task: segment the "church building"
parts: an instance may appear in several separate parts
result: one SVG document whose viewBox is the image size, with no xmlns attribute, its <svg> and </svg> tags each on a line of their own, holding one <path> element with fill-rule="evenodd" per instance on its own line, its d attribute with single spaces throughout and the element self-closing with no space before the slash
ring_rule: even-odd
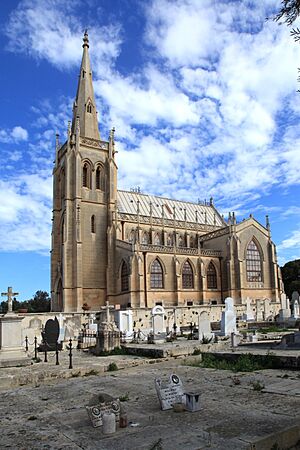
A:
<svg viewBox="0 0 300 450">
<path fill-rule="evenodd" d="M 118 170 L 115 158 L 114 128 L 110 133 L 108 141 L 102 139 L 99 131 L 89 54 L 89 40 L 86 32 L 83 39 L 83 53 L 76 97 L 73 108 L 73 118 L 68 129 L 67 141 L 61 146 L 57 138 L 56 158 L 53 173 L 54 194 L 51 263 L 51 291 L 53 311 L 82 312 L 83 306 L 96 312 L 108 300 L 110 304 L 145 312 L 159 304 L 165 308 L 221 307 L 228 296 L 233 298 L 235 305 L 243 305 L 249 300 L 255 309 L 258 302 L 276 306 L 274 313 L 280 308 L 280 298 L 283 288 L 274 245 L 272 241 L 268 216 L 264 225 L 251 217 L 238 223 L 233 212 L 226 221 L 217 210 L 212 199 L 207 202 L 186 202 L 143 193 L 138 190 L 117 190 Z"/>
</svg>

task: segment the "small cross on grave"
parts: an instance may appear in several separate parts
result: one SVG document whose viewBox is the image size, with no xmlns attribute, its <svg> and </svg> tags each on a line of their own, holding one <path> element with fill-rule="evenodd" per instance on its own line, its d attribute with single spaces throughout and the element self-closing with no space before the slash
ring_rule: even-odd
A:
<svg viewBox="0 0 300 450">
<path fill-rule="evenodd" d="M 101 308 L 101 309 L 106 311 L 106 323 L 110 324 L 108 323 L 112 322 L 110 320 L 110 310 L 113 310 L 114 308 L 114 306 L 110 306 L 109 303 L 109 301 L 106 301 L 106 305 L 102 307 Z"/>
<path fill-rule="evenodd" d="M 8 313 L 12 313 L 13 311 L 12 305 L 13 301 L 13 297 L 14 297 L 20 294 L 16 292 L 15 293 L 12 291 L 12 287 L 8 287 L 8 291 L 0 294 L 2 295 L 0 296 L 5 296 L 7 297 L 8 305 Z"/>
</svg>

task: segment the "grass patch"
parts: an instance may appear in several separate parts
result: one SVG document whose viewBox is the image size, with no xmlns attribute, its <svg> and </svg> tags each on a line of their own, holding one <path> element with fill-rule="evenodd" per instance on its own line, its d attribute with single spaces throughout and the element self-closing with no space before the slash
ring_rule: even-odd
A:
<svg viewBox="0 0 300 450">
<path fill-rule="evenodd" d="M 113 362 L 109 364 L 107 370 L 108 371 L 117 371 L 118 369 L 118 367 L 116 363 L 114 362 Z"/>
<path fill-rule="evenodd" d="M 129 394 L 128 392 L 124 395 L 119 397 L 120 402 L 124 402 L 129 401 Z"/>
<path fill-rule="evenodd" d="M 258 382 L 260 381 L 255 381 L 251 383 L 252 386 L 254 391 L 258 391 L 259 392 L 263 390 L 265 386 L 263 385 L 265 384 Z"/>
<path fill-rule="evenodd" d="M 266 328 L 262 328 L 257 330 L 256 331 L 263 334 L 272 333 L 277 333 L 289 331 L 287 328 L 282 328 L 276 326 L 276 325 L 272 325 Z"/>
<path fill-rule="evenodd" d="M 222 370 L 230 370 L 234 372 L 251 372 L 259 370 L 267 369 L 271 369 L 278 368 L 278 363 L 275 357 L 271 354 L 265 355 L 253 355 L 249 353 L 241 355 L 238 359 L 234 361 L 228 360 L 222 357 L 218 358 L 215 356 L 210 354 L 204 353 L 202 356 L 202 360 L 187 362 L 185 364 L 190 366 L 208 368 L 212 368 Z"/>
</svg>

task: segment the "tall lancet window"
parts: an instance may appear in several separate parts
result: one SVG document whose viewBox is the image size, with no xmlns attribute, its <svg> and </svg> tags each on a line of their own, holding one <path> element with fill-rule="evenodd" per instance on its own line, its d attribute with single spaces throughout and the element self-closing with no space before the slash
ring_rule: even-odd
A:
<svg viewBox="0 0 300 450">
<path fill-rule="evenodd" d="M 217 275 L 215 267 L 213 263 L 211 262 L 210 262 L 207 269 L 207 288 L 210 289 L 217 289 Z"/>
<path fill-rule="evenodd" d="M 95 223 L 95 217 L 93 214 L 91 217 L 91 233 L 95 233 L 96 232 Z"/>
<path fill-rule="evenodd" d="M 187 260 L 183 265 L 182 272 L 182 287 L 186 289 L 191 288 L 192 290 L 194 286 L 194 282 L 193 271 L 191 265 Z"/>
<path fill-rule="evenodd" d="M 247 277 L 247 281 L 252 282 L 258 282 L 262 281 L 262 270 L 261 255 L 255 242 L 252 240 L 249 244 L 247 248 L 246 257 L 246 265 Z"/>
<path fill-rule="evenodd" d="M 87 111 L 88 113 L 92 113 L 92 105 L 93 104 L 89 103 L 87 105 Z"/>
<path fill-rule="evenodd" d="M 121 291 L 124 292 L 129 290 L 129 273 L 128 266 L 125 261 L 123 261 L 121 269 Z"/>
<path fill-rule="evenodd" d="M 150 280 L 150 284 L 151 288 L 163 288 L 163 271 L 162 267 L 160 263 L 157 259 L 155 259 L 151 266 Z"/>
<path fill-rule="evenodd" d="M 82 186 L 85 187 L 90 188 L 90 169 L 88 164 L 86 162 L 83 166 L 82 173 Z"/>
<path fill-rule="evenodd" d="M 100 190 L 105 191 L 105 177 L 103 169 L 101 166 L 98 166 L 96 170 L 96 189 Z"/>
</svg>

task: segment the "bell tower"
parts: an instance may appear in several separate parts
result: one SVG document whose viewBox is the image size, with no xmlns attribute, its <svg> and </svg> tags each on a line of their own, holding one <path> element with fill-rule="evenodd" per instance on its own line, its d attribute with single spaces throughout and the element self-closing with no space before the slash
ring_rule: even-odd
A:
<svg viewBox="0 0 300 450">
<path fill-rule="evenodd" d="M 107 296 L 107 272 L 111 262 L 114 236 L 112 232 L 116 206 L 117 184 L 117 168 L 114 157 L 114 130 L 112 130 L 108 141 L 101 140 L 99 131 L 89 54 L 89 39 L 86 31 L 83 40 L 83 53 L 76 97 L 74 102 L 72 123 L 69 124 L 66 142 L 61 147 L 57 139 L 55 163 L 53 173 L 53 212 L 51 266 L 51 288 L 52 310 L 70 312 L 81 311 L 84 303 L 94 310 L 105 304 Z"/>
</svg>

